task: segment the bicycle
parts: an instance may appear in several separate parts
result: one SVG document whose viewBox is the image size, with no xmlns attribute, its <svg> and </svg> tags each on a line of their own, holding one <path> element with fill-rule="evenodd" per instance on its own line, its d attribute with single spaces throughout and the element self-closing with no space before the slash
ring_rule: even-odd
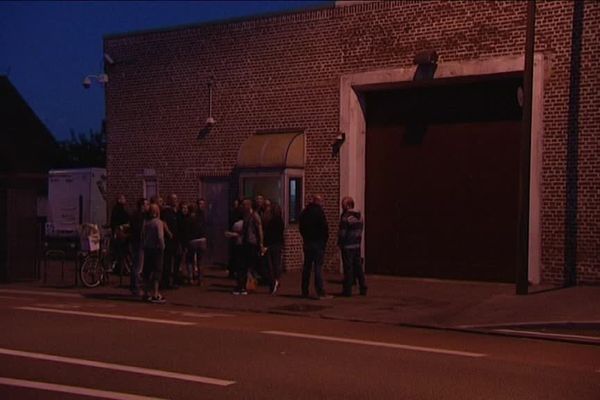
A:
<svg viewBox="0 0 600 400">
<path fill-rule="evenodd" d="M 79 269 L 79 273 L 81 281 L 86 287 L 91 288 L 104 284 L 110 280 L 110 274 L 116 273 L 118 263 L 118 259 L 111 254 L 111 233 L 105 231 L 101 237 L 100 246 L 99 250 L 90 251 L 84 254 L 84 258 Z M 124 275 L 129 276 L 132 266 L 131 254 L 127 253 L 122 259 L 121 266 L 118 271 L 120 276 L 120 286 L 122 283 L 122 279 Z"/>
</svg>

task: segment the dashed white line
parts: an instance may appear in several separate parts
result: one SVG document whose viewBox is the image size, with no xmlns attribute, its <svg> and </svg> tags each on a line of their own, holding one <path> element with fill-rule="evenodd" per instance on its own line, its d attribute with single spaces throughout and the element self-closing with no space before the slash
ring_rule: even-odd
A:
<svg viewBox="0 0 600 400">
<path fill-rule="evenodd" d="M 154 397 L 150 397 L 125 393 L 101 390 L 81 387 L 26 380 L 8 378 L 0 377 L 0 385 L 13 386 L 18 387 L 71 394 L 115 400 L 164 400 Z"/>
<path fill-rule="evenodd" d="M 373 346 L 415 351 L 452 355 L 468 357 L 486 357 L 486 354 L 438 348 L 426 347 L 401 344 L 394 343 L 363 340 L 338 337 L 308 334 L 283 331 L 261 331 L 265 334 L 283 336 L 311 339 L 335 342 L 354 344 Z"/>
<path fill-rule="evenodd" d="M 83 359 L 53 355 L 41 353 L 36 353 L 10 349 L 0 348 L 0 354 L 11 356 L 27 358 L 48 361 L 92 367 L 140 374 L 172 379 L 176 379 L 185 381 L 215 385 L 220 386 L 228 386 L 234 384 L 235 381 L 226 380 L 202 376 L 185 374 L 167 371 L 139 367 L 110 363 Z"/>
<path fill-rule="evenodd" d="M 14 307 L 17 309 L 22 310 L 43 312 L 60 314 L 92 317 L 114 319 L 126 320 L 140 322 L 144 322 L 174 325 L 184 326 L 197 325 L 193 322 L 172 320 L 149 318 L 131 316 L 114 314 L 109 314 L 88 312 L 67 310 L 36 307 Z"/>
<path fill-rule="evenodd" d="M 568 334 L 563 334 L 543 332 L 522 330 L 504 329 L 494 329 L 495 332 L 521 334 L 540 337 L 552 337 L 570 339 L 568 338 L 577 339 L 582 339 L 596 341 L 596 342 L 600 341 L 600 337 L 595 336 L 591 336 Z"/>
<path fill-rule="evenodd" d="M 0 289 L 0 293 L 6 293 L 34 295 L 49 296 L 63 297 L 76 298 L 81 298 L 81 294 L 67 293 L 58 292 L 40 291 L 25 290 L 7 289 Z"/>
</svg>

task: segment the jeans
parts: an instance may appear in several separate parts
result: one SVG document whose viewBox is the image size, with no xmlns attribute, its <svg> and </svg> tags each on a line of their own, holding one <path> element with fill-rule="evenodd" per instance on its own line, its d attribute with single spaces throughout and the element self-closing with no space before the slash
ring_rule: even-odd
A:
<svg viewBox="0 0 600 400">
<path fill-rule="evenodd" d="M 282 272 L 282 244 L 278 244 L 274 245 L 269 245 L 266 255 L 270 266 L 271 274 L 272 279 L 279 280 L 281 276 Z"/>
<path fill-rule="evenodd" d="M 236 290 L 246 290 L 246 287 L 248 272 L 250 270 L 256 269 L 259 259 L 259 247 L 255 245 L 249 244 L 245 244 L 241 246 L 242 254 L 242 260 L 239 266 L 238 274 L 237 279 L 237 286 Z"/>
<path fill-rule="evenodd" d="M 344 275 L 343 292 L 346 295 L 351 295 L 355 277 L 358 281 L 361 293 L 366 292 L 366 285 L 364 272 L 362 268 L 361 257 L 361 252 L 360 248 L 354 249 L 346 249 L 342 248 L 341 251 Z"/>
<path fill-rule="evenodd" d="M 315 288 L 318 295 L 325 295 L 322 274 L 322 269 L 324 260 L 325 244 L 318 242 L 309 242 L 304 244 L 304 262 L 302 274 L 302 295 L 306 297 L 309 293 L 309 286 L 312 270 L 314 267 L 315 275 Z"/>
<path fill-rule="evenodd" d="M 187 246 L 186 257 L 186 262 L 188 270 L 188 276 L 190 280 L 202 279 L 201 263 L 204 250 L 196 244 L 189 242 Z M 195 268 L 197 272 L 197 276 L 194 276 L 194 272 Z"/>
<path fill-rule="evenodd" d="M 175 276 L 178 272 L 179 267 L 178 265 L 174 265 L 177 259 L 177 245 L 174 241 L 170 240 L 166 242 L 166 246 L 164 252 L 164 265 L 162 277 L 162 286 L 166 288 L 170 287 L 172 283 L 175 283 Z"/>
<path fill-rule="evenodd" d="M 144 251 L 144 258 L 143 275 L 147 285 L 146 284 L 147 288 L 151 288 L 152 284 L 160 281 L 162 275 L 163 263 L 163 249 L 147 248 Z"/>
<path fill-rule="evenodd" d="M 132 292 L 138 292 L 140 289 L 141 274 L 142 274 L 144 259 L 144 251 L 140 243 L 136 244 L 132 244 L 132 265 L 130 277 L 130 288 Z"/>
</svg>

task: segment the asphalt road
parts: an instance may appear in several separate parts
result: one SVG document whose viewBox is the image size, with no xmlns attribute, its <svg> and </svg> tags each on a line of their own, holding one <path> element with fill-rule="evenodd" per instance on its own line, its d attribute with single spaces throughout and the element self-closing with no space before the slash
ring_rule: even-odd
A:
<svg viewBox="0 0 600 400">
<path fill-rule="evenodd" d="M 222 312 L 170 305 L 154 305 L 135 302 L 84 299 L 75 294 L 62 296 L 2 290 L 0 297 L 0 399 L 80 399 L 99 398 L 141 400 L 150 398 L 173 399 L 600 399 L 600 347 L 595 346 L 486 335 L 275 315 Z"/>
</svg>

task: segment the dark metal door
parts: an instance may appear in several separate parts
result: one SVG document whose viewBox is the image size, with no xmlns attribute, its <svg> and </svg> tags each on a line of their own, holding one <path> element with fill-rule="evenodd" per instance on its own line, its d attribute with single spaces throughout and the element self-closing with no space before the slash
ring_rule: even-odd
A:
<svg viewBox="0 0 600 400">
<path fill-rule="evenodd" d="M 418 91 L 373 100 L 366 108 L 374 111 L 367 128 L 366 172 L 366 267 L 368 272 L 406 276 L 514 282 L 516 261 L 520 115 L 511 103 L 502 115 L 497 109 L 507 106 L 502 102 L 517 101 L 507 97 L 514 92 L 493 85 L 489 87 L 483 86 L 475 89 L 462 87 L 431 91 L 428 98 Z M 410 103 L 420 96 L 425 109 L 411 109 Z M 492 92 L 491 104 L 485 104 L 487 90 Z"/>
<path fill-rule="evenodd" d="M 209 264 L 215 264 L 226 265 L 228 261 L 228 240 L 224 235 L 225 231 L 229 230 L 229 180 L 215 179 L 207 179 L 202 181 L 202 195 L 208 203 L 207 228 L 208 249 L 202 263 Z"/>
</svg>

